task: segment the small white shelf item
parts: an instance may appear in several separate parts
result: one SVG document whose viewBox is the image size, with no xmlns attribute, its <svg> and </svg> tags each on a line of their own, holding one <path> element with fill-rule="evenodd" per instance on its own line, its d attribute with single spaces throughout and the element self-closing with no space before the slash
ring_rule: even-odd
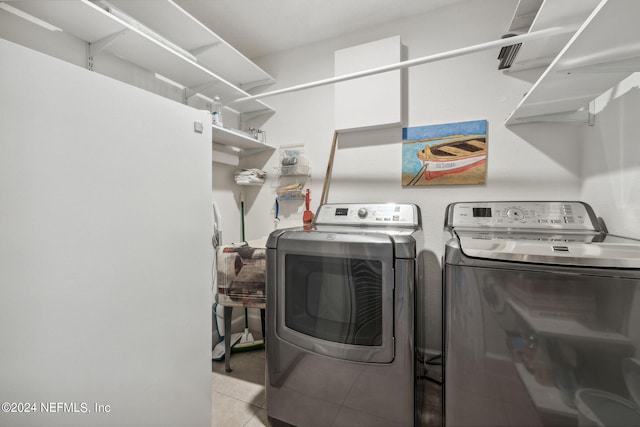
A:
<svg viewBox="0 0 640 427">
<path fill-rule="evenodd" d="M 235 184 L 242 186 L 260 186 L 264 185 L 264 182 L 251 183 L 243 182 L 238 182 Z"/>
<path fill-rule="evenodd" d="M 246 186 L 259 186 L 264 185 L 266 178 L 266 172 L 260 169 L 254 168 L 250 169 L 245 169 L 237 170 L 234 175 L 234 179 L 237 185 Z"/>
<path fill-rule="evenodd" d="M 12 6 L 58 27 L 64 31 L 88 43 L 87 65 L 91 70 L 94 57 L 105 51 L 186 87 L 186 97 L 199 93 L 212 99 L 217 95 L 221 100 L 223 105 L 241 97 L 250 95 L 230 81 L 210 70 L 198 60 L 199 51 L 184 53 L 189 47 L 180 46 L 180 42 L 168 39 L 160 32 L 166 28 L 158 22 L 139 21 L 141 25 L 137 25 L 128 19 L 121 19 L 118 13 L 111 13 L 99 5 L 89 0 L 26 0 L 18 2 L 12 2 Z M 149 13 L 155 17 L 154 7 L 166 8 L 170 14 L 166 19 L 184 23 L 190 17 L 185 17 L 183 11 L 172 3 L 165 1 L 145 2 Z M 233 109 L 241 113 L 262 113 L 273 112 L 272 108 L 257 99 L 233 105 Z M 179 26 L 179 31 L 190 32 L 192 27 L 196 27 L 195 20 L 191 19 L 190 28 Z M 154 25 L 164 28 L 154 29 Z"/>
<path fill-rule="evenodd" d="M 511 125 L 530 122 L 553 121 L 577 121 L 591 123 L 593 118 L 589 108 L 590 102 L 636 71 L 640 71 L 640 26 L 637 22 L 640 11 L 640 2 L 636 0 L 603 0 L 597 6 L 543 73 L 507 119 L 506 125 Z M 545 2 L 545 4 L 564 3 L 579 5 L 581 1 L 570 2 Z M 544 4 L 540 14 L 545 10 Z"/>
</svg>

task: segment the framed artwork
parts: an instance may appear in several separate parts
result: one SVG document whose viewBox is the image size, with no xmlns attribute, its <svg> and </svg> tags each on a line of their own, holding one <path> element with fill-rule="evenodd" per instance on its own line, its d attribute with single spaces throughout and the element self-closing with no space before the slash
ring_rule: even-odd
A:
<svg viewBox="0 0 640 427">
<path fill-rule="evenodd" d="M 402 146 L 402 186 L 409 186 L 449 185 L 472 184 L 484 184 L 486 179 L 487 125 L 487 120 L 472 121 L 404 128 Z"/>
</svg>

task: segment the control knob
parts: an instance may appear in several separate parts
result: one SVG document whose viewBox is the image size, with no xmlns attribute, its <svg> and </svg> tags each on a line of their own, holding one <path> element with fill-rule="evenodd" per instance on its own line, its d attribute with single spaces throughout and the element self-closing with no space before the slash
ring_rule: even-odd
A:
<svg viewBox="0 0 640 427">
<path fill-rule="evenodd" d="M 365 208 L 360 208 L 359 210 L 358 208 L 357 214 L 360 219 L 364 219 L 367 217 L 368 213 L 367 209 Z"/>
<path fill-rule="evenodd" d="M 518 208 L 511 208 L 507 210 L 507 217 L 512 220 L 515 220 L 520 221 L 524 219 L 525 215 L 523 210 Z"/>
</svg>

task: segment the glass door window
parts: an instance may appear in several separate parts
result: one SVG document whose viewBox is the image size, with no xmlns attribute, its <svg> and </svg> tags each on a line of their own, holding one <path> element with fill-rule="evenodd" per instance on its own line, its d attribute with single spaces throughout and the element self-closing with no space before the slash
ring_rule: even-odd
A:
<svg viewBox="0 0 640 427">
<path fill-rule="evenodd" d="M 315 353 L 346 360 L 376 363 L 391 363 L 395 357 L 394 342 L 394 293 L 395 287 L 393 247 L 389 238 L 381 235 L 328 234 L 317 232 L 291 236 L 279 242 L 277 259 L 276 332 L 281 338 L 292 344 Z"/>
<path fill-rule="evenodd" d="M 383 270 L 381 261 L 347 258 L 324 257 L 305 255 L 287 254 L 285 261 L 286 268 L 285 279 L 285 326 L 307 336 L 337 343 L 361 346 L 381 346 L 383 339 Z"/>
</svg>

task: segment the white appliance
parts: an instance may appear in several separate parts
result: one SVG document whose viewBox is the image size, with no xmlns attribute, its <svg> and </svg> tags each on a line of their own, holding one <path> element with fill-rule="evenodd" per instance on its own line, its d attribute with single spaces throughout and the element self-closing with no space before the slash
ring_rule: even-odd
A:
<svg viewBox="0 0 640 427">
<path fill-rule="evenodd" d="M 414 425 L 414 288 L 422 285 L 423 276 L 419 257 L 423 246 L 420 210 L 414 204 L 326 204 L 319 207 L 314 225 L 273 231 L 267 241 L 267 342 L 267 379 L 266 390 L 267 412 L 272 425 L 326 426 L 335 425 Z"/>
<path fill-rule="evenodd" d="M 15 404 L 0 412 L 0 425 L 57 426 L 211 426 L 211 265 L 212 261 L 211 138 L 210 115 L 1 39 L 0 89 L 2 106 L 0 128 L 0 401 Z M 199 122 L 203 132 L 194 131 Z"/>
<path fill-rule="evenodd" d="M 590 206 L 580 202 L 547 201 L 533 202 L 506 201 L 502 202 L 456 202 L 447 208 L 445 223 L 444 288 L 444 416 L 446 426 L 490 425 L 529 426 L 571 425 L 586 426 L 640 425 L 640 365 L 640 241 L 608 234 Z"/>
</svg>

